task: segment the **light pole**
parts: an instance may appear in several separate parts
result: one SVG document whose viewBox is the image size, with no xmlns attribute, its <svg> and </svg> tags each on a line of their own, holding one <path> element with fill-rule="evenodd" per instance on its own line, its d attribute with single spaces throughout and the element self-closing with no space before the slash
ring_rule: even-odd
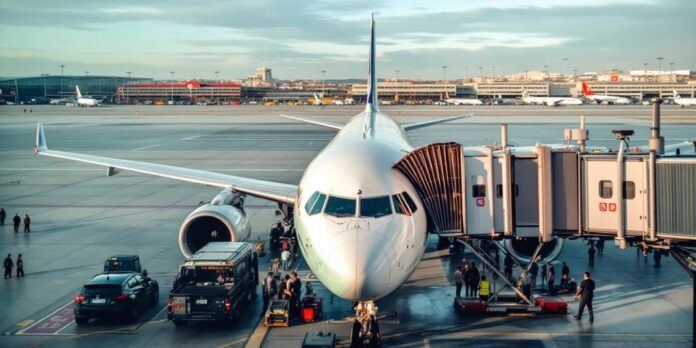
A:
<svg viewBox="0 0 696 348">
<path fill-rule="evenodd" d="M 662 60 L 665 58 L 661 57 L 657 57 L 658 64 L 657 81 L 658 83 L 661 79 L 662 72 L 661 68 Z"/>
<path fill-rule="evenodd" d="M 673 62 L 670 62 L 670 82 L 674 83 L 676 82 L 674 76 L 674 72 L 673 68 L 674 64 Z"/>
<path fill-rule="evenodd" d="M 217 71 L 214 71 L 214 72 L 216 75 L 216 83 L 219 83 L 219 71 L 215 70 Z"/>
<path fill-rule="evenodd" d="M 446 69 L 449 67 L 445 65 L 442 66 L 443 72 L 443 82 L 444 82 L 448 81 L 446 79 Z"/>
<path fill-rule="evenodd" d="M 63 94 L 63 83 L 64 69 L 65 65 L 63 64 L 61 64 L 60 67 L 61 71 L 60 88 L 60 97 L 58 98 L 62 98 Z"/>
<path fill-rule="evenodd" d="M 562 58 L 563 66 L 563 72 L 562 72 L 565 78 L 566 72 L 566 67 L 568 59 L 569 58 Z"/>
<path fill-rule="evenodd" d="M 544 70 L 546 77 L 546 81 L 549 81 L 549 73 L 548 69 L 549 65 L 544 65 Z"/>
<path fill-rule="evenodd" d="M 492 66 L 492 75 L 493 81 L 494 83 L 496 78 L 496 74 L 495 72 L 496 66 Z"/>
<path fill-rule="evenodd" d="M 646 62 L 647 63 L 643 63 L 644 67 L 644 80 L 647 81 L 648 79 L 648 63 Z"/>
<path fill-rule="evenodd" d="M 395 99 L 398 103 L 398 90 L 399 86 L 398 81 L 398 75 L 400 71 L 397 68 L 395 71 Z"/>
<path fill-rule="evenodd" d="M 174 75 L 175 71 L 170 71 L 171 81 L 171 104 L 175 103 L 174 102 Z"/>
<path fill-rule="evenodd" d="M 573 77 L 574 79 L 577 78 L 577 69 L 573 69 Z"/>
<path fill-rule="evenodd" d="M 528 81 L 528 71 L 526 68 L 524 71 L 525 76 L 524 74 L 524 80 L 527 81 Z"/>
<path fill-rule="evenodd" d="M 132 72 L 130 71 L 125 72 L 127 73 L 128 77 L 126 91 L 126 103 L 129 104 L 129 96 L 131 80 L 131 76 Z"/>
<path fill-rule="evenodd" d="M 322 74 L 322 93 L 321 97 L 322 99 L 324 98 L 325 90 L 325 78 L 326 70 L 321 70 Z"/>
<path fill-rule="evenodd" d="M 467 80 L 469 80 L 468 75 L 468 66 L 466 66 L 464 67 L 465 73 L 465 80 L 469 81 Z"/>
<path fill-rule="evenodd" d="M 478 67 L 479 71 L 479 77 L 482 83 L 483 81 L 483 67 L 481 66 Z"/>
</svg>

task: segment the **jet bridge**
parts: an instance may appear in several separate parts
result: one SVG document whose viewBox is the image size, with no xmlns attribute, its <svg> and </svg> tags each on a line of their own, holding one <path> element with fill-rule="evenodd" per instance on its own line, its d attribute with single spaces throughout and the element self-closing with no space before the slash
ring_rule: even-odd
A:
<svg viewBox="0 0 696 348">
<path fill-rule="evenodd" d="M 565 140 L 577 140 L 579 144 L 521 147 L 507 146 L 507 126 L 503 125 L 502 146 L 465 147 L 456 143 L 438 143 L 426 145 L 411 152 L 395 164 L 394 168 L 404 173 L 415 186 L 428 214 L 430 231 L 446 237 L 507 239 L 533 238 L 545 243 L 559 237 L 593 237 L 614 238 L 623 249 L 630 243 L 667 244 L 677 242 L 696 243 L 696 155 L 664 155 L 661 141 L 651 140 L 652 149 L 629 147 L 629 140 L 633 132 L 629 130 L 614 131 L 619 143 L 618 151 L 584 147 L 589 134 L 582 124 L 580 129 L 566 130 Z M 660 139 L 658 124 L 656 139 Z"/>
</svg>

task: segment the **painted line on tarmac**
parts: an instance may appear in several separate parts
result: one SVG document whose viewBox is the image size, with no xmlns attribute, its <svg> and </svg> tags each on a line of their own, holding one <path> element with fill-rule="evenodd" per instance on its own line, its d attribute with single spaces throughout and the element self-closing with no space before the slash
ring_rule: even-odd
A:
<svg viewBox="0 0 696 348">
<path fill-rule="evenodd" d="M 18 331 L 14 335 L 66 335 L 59 332 L 74 322 L 73 313 L 73 309 L 70 307 L 73 303 L 72 299 L 71 301 L 38 320 L 27 328 Z"/>
<path fill-rule="evenodd" d="M 225 348 L 234 346 L 247 340 L 249 338 L 241 338 L 224 344 L 222 345 L 217 346 L 217 348 Z"/>
<path fill-rule="evenodd" d="M 253 332 L 247 339 L 247 341 L 244 347 L 252 347 L 254 348 L 261 347 L 263 342 L 264 342 L 270 328 L 264 325 L 265 318 L 265 314 L 264 312 L 259 320 L 257 325 Z"/>
<path fill-rule="evenodd" d="M 157 147 L 162 145 L 164 144 L 154 144 L 152 145 L 143 146 L 130 150 L 133 151 L 138 151 L 152 148 Z"/>
</svg>

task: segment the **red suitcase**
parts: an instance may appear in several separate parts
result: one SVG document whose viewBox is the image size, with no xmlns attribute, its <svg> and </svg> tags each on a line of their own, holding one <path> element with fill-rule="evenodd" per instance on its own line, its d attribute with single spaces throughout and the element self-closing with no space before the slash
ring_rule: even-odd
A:
<svg viewBox="0 0 696 348">
<path fill-rule="evenodd" d="M 301 317 L 304 323 L 309 323 L 319 321 L 322 316 L 322 301 L 321 297 L 310 296 L 306 296 L 302 301 L 301 308 Z"/>
<path fill-rule="evenodd" d="M 558 297 L 550 296 L 540 296 L 535 298 L 536 305 L 540 307 L 543 313 L 550 314 L 567 314 L 568 304 Z"/>
</svg>

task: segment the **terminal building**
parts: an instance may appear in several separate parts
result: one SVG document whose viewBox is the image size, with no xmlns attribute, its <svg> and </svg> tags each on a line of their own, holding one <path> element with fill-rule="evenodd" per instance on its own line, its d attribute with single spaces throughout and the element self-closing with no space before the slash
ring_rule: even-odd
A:
<svg viewBox="0 0 696 348">
<path fill-rule="evenodd" d="M 125 104 L 191 104 L 195 103 L 216 104 L 238 104 L 241 97 L 241 85 L 235 82 L 206 82 L 194 80 L 184 81 L 186 82 L 177 81 L 121 85 L 116 88 L 116 103 Z"/>
<path fill-rule="evenodd" d="M 444 99 L 448 97 L 453 97 L 457 96 L 458 88 L 457 84 L 448 82 L 430 82 L 402 81 L 386 81 L 384 82 L 379 82 L 377 88 L 380 98 L 385 99 L 389 99 L 397 101 L 431 99 Z M 363 83 L 352 84 L 351 95 L 357 100 L 365 100 L 367 93 L 367 84 Z M 463 94 L 466 89 L 462 89 Z"/>
<path fill-rule="evenodd" d="M 114 100 L 117 86 L 132 83 L 137 83 L 151 81 L 153 80 L 149 78 L 112 76 L 77 76 L 43 75 L 35 77 L 22 77 L 0 80 L 0 99 L 6 102 L 23 103 L 47 103 L 52 99 L 59 99 L 72 98 L 76 97 L 76 86 L 79 86 L 82 94 L 86 95 L 109 102 Z"/>
</svg>

